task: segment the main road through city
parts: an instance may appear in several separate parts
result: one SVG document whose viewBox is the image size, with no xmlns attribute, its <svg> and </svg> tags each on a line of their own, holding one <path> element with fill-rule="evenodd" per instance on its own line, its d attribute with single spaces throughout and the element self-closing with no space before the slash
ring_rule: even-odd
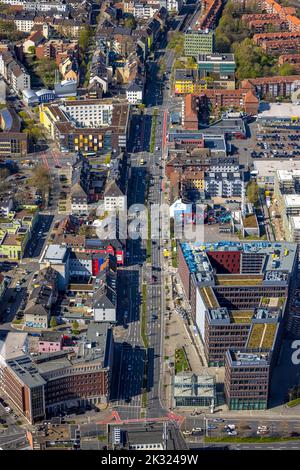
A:
<svg viewBox="0 0 300 470">
<path fill-rule="evenodd" d="M 116 360 L 120 367 L 115 404 L 115 408 L 122 419 L 137 419 L 141 417 L 141 407 L 147 403 L 143 416 L 151 419 L 166 416 L 167 412 L 162 402 L 163 388 L 163 346 L 164 336 L 165 290 L 163 248 L 163 240 L 159 231 L 158 238 L 151 240 L 151 259 L 146 260 L 146 240 L 127 240 L 127 266 L 124 270 L 122 284 L 127 301 L 124 323 L 126 327 L 125 344 L 121 347 Z M 133 204 L 147 204 L 148 210 L 154 204 L 161 205 L 164 201 L 164 186 L 166 142 L 169 125 L 170 113 L 179 103 L 171 97 L 169 78 L 174 60 L 174 51 L 166 48 L 168 38 L 164 35 L 157 46 L 153 61 L 148 62 L 148 75 L 145 96 L 145 108 L 142 114 L 134 115 L 131 122 L 131 130 L 128 145 L 129 149 L 130 171 L 128 190 L 128 208 Z M 146 300 L 146 333 L 148 344 L 147 351 L 141 337 L 142 285 L 146 284 L 147 293 Z M 165 65 L 166 77 L 164 81 L 158 78 L 158 69 L 156 59 L 162 55 Z M 156 110 L 156 120 L 154 150 L 150 152 L 150 137 L 154 110 Z M 188 28 L 190 15 L 186 15 L 173 25 L 176 30 L 181 23 L 184 29 Z M 142 391 L 147 389 L 147 400 L 142 399 Z"/>
</svg>

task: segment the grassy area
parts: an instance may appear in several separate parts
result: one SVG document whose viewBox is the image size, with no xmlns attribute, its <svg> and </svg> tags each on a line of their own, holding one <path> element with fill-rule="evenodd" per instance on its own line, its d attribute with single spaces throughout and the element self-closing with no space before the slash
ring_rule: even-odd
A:
<svg viewBox="0 0 300 470">
<path fill-rule="evenodd" d="M 298 398 L 293 400 L 292 400 L 287 403 L 287 407 L 292 408 L 290 407 L 294 407 L 300 404 L 300 398 Z"/>
<path fill-rule="evenodd" d="M 99 435 L 97 438 L 98 440 L 102 442 L 106 442 L 107 440 L 107 436 L 103 435 Z"/>
<path fill-rule="evenodd" d="M 259 348 L 263 333 L 264 332 L 265 324 L 261 323 L 258 323 L 253 325 L 250 338 L 249 339 L 248 348 Z"/>
<path fill-rule="evenodd" d="M 152 244 L 151 243 L 151 217 L 150 206 L 148 209 L 147 220 L 148 218 L 147 225 L 148 235 L 147 239 L 146 250 L 146 254 L 147 260 L 151 261 L 151 252 L 152 254 L 151 248 Z"/>
<path fill-rule="evenodd" d="M 212 288 L 209 286 L 199 289 L 204 296 L 205 303 L 210 307 L 208 308 L 218 308 L 219 306 L 219 305 L 214 295 Z"/>
<path fill-rule="evenodd" d="M 184 52 L 184 34 L 181 32 L 170 32 L 168 36 L 168 42 L 167 49 L 171 49 L 174 50 L 176 57 L 181 56 Z"/>
<path fill-rule="evenodd" d="M 244 323 L 250 323 L 253 315 L 253 311 L 231 311 L 230 314 L 230 319 L 232 323 L 239 323 L 237 324 Z"/>
<path fill-rule="evenodd" d="M 183 348 L 181 348 L 175 350 L 175 372 L 176 374 L 181 372 L 183 371 L 187 371 L 191 368 L 189 368 L 189 364 L 187 359 L 186 354 Z"/>
<path fill-rule="evenodd" d="M 145 348 L 148 348 L 147 327 L 147 284 L 143 282 L 142 289 L 142 298 L 141 319 L 141 335 L 143 343 Z"/>
<path fill-rule="evenodd" d="M 178 267 L 177 258 L 176 241 L 176 239 L 172 239 L 171 242 L 172 258 L 172 267 L 176 268 Z"/>
<path fill-rule="evenodd" d="M 292 437 L 288 436 L 284 437 L 277 436 L 279 437 L 273 436 L 260 436 L 240 437 L 225 436 L 221 437 L 204 437 L 204 441 L 207 442 L 221 442 L 228 443 L 226 442 L 235 443 L 261 443 L 282 442 L 287 441 L 300 440 L 300 438 L 298 437 Z"/>
<path fill-rule="evenodd" d="M 157 120 L 158 110 L 156 107 L 153 112 L 152 119 L 151 131 L 150 142 L 150 152 L 153 153 L 155 148 L 155 142 L 156 132 Z"/>
<path fill-rule="evenodd" d="M 262 344 L 262 348 L 266 348 L 269 349 L 272 347 L 274 339 L 277 326 L 277 324 L 267 324 L 263 340 Z"/>
</svg>

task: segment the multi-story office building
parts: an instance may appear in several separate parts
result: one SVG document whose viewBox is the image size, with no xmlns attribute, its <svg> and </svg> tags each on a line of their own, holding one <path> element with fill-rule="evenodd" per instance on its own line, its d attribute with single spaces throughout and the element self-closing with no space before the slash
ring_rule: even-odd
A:
<svg viewBox="0 0 300 470">
<path fill-rule="evenodd" d="M 270 377 L 271 355 L 270 350 L 261 350 L 250 352 L 246 349 L 236 350 L 230 349 L 226 352 L 225 367 L 225 371 L 224 390 L 227 404 L 231 410 L 253 410 L 266 409 L 268 404 L 268 399 L 270 387 Z"/>
<path fill-rule="evenodd" d="M 221 54 L 215 53 L 213 54 L 200 54 L 197 61 L 198 63 L 199 79 L 206 79 L 209 87 L 214 88 L 235 89 L 235 71 L 236 67 L 234 58 L 234 54 Z"/>
<path fill-rule="evenodd" d="M 265 372 L 266 376 L 264 380 L 269 381 L 269 375 L 277 355 L 283 330 L 288 320 L 287 307 L 291 293 L 295 287 L 298 267 L 298 245 L 290 243 L 251 242 L 247 243 L 231 242 L 212 243 L 181 243 L 178 247 L 178 259 L 179 273 L 185 293 L 190 302 L 193 320 L 201 335 L 207 360 L 210 366 L 223 366 L 229 350 L 238 351 L 245 349 L 249 354 L 269 351 L 272 361 Z M 267 400 L 253 397 L 251 384 L 246 385 L 243 400 L 234 404 L 230 400 L 238 398 L 230 395 L 237 371 L 235 362 L 230 363 L 228 355 L 227 376 L 233 378 L 227 380 L 227 402 L 230 407 L 237 407 L 237 409 L 263 408 L 267 407 Z"/>
<path fill-rule="evenodd" d="M 190 30 L 185 33 L 184 44 L 184 49 L 185 55 L 190 56 L 198 57 L 199 54 L 209 54 L 213 52 L 214 46 L 214 31 L 196 31 Z"/>
<path fill-rule="evenodd" d="M 113 355 L 113 336 L 110 326 L 106 323 L 92 323 L 88 328 L 86 335 L 86 340 L 79 344 L 79 348 L 77 352 L 71 350 L 53 352 L 49 354 L 41 354 L 33 358 L 26 354 L 10 359 L 1 364 L 2 374 L 1 387 L 4 394 L 8 396 L 14 408 L 19 412 L 31 423 L 41 420 L 49 413 L 57 413 L 71 403 L 83 406 L 88 403 L 94 404 L 105 403 L 109 400 Z"/>
</svg>

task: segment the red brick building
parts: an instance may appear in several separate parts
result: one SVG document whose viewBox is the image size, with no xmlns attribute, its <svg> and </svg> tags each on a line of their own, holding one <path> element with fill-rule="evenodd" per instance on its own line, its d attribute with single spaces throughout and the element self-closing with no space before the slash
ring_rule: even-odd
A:
<svg viewBox="0 0 300 470">
<path fill-rule="evenodd" d="M 282 64 L 286 63 L 290 64 L 294 66 L 296 70 L 300 72 L 300 54 L 284 54 L 279 57 L 278 62 L 279 65 L 284 65 Z"/>
<path fill-rule="evenodd" d="M 187 130 L 194 130 L 198 129 L 199 116 L 201 112 L 216 114 L 221 112 L 224 109 L 237 109 L 242 111 L 249 115 L 256 115 L 258 111 L 259 100 L 256 96 L 255 87 L 249 87 L 234 90 L 221 90 L 223 89 L 204 90 L 200 95 L 190 94 L 185 97 L 183 127 Z"/>
<path fill-rule="evenodd" d="M 51 59 L 55 59 L 60 54 L 65 54 L 65 53 L 78 57 L 78 41 L 69 41 L 57 39 L 52 39 L 41 44 L 36 47 L 36 57 L 39 59 L 46 58 Z"/>
<path fill-rule="evenodd" d="M 289 97 L 296 90 L 297 84 L 300 80 L 300 75 L 293 75 L 289 76 L 280 76 L 268 77 L 254 78 L 243 80 L 241 84 L 242 88 L 254 91 L 261 97 L 268 95 L 274 97 L 280 96 L 285 97 Z"/>
</svg>

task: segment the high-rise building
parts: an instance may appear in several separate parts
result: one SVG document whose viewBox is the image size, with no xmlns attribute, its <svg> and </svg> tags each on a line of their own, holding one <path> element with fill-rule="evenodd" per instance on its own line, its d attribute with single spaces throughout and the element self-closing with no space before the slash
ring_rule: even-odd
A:
<svg viewBox="0 0 300 470">
<path fill-rule="evenodd" d="M 213 52 L 214 46 L 214 32 L 205 30 L 205 31 L 200 30 L 198 31 L 188 31 L 185 33 L 184 44 L 184 49 L 185 55 L 197 57 L 200 54 L 208 54 Z"/>
<path fill-rule="evenodd" d="M 192 318 L 203 340 L 206 358 L 209 366 L 225 366 L 226 371 L 225 387 L 227 404 L 231 409 L 259 409 L 266 408 L 268 399 L 270 375 L 277 356 L 284 327 L 287 325 L 288 309 L 290 294 L 294 290 L 298 267 L 298 245 L 290 243 L 251 242 L 247 243 L 233 242 L 220 242 L 216 243 L 181 243 L 178 247 L 178 269 L 185 293 L 191 304 Z M 252 377 L 256 376 L 254 362 L 261 368 L 257 371 L 263 375 L 263 389 L 255 393 L 250 380 L 246 383 L 246 369 L 240 366 L 238 358 L 242 350 L 242 360 L 250 366 Z M 244 390 L 238 396 L 236 384 L 239 376 Z"/>
</svg>

